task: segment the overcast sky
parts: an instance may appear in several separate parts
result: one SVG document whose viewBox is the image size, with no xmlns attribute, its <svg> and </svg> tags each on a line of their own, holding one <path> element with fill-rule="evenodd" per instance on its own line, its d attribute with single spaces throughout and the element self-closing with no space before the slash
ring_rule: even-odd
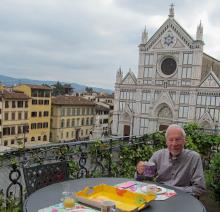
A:
<svg viewBox="0 0 220 212">
<path fill-rule="evenodd" d="M 115 81 L 116 70 L 121 66 L 124 73 L 130 69 L 137 74 L 138 66 L 138 47 L 141 37 L 141 33 L 146 25 L 150 38 L 156 30 L 167 19 L 168 15 L 169 5 L 173 2 L 175 5 L 175 18 L 190 35 L 195 39 L 196 28 L 201 19 L 204 29 L 204 51 L 214 57 L 220 60 L 220 0 L 135 0 L 0 0 L 0 74 L 13 77 L 51 80 L 82 83 L 86 85 L 113 89 Z"/>
</svg>

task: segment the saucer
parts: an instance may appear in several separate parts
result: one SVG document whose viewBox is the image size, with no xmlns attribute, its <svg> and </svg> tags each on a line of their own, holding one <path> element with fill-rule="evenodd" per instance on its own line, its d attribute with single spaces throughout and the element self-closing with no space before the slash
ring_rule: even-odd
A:
<svg viewBox="0 0 220 212">
<path fill-rule="evenodd" d="M 156 185 L 156 186 L 157 190 L 156 194 L 162 194 L 166 192 L 167 190 L 167 189 Z M 154 186 L 155 186 L 155 185 L 149 184 L 149 185 L 145 186 L 147 185 L 141 187 L 141 191 L 145 193 L 147 192 L 147 186 L 151 186 L 151 185 Z"/>
</svg>

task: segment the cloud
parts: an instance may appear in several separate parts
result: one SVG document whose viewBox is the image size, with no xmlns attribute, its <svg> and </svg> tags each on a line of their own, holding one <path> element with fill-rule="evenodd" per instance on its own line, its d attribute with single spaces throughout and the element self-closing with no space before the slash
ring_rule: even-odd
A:
<svg viewBox="0 0 220 212">
<path fill-rule="evenodd" d="M 145 24 L 149 32 L 149 36 L 153 35 L 157 29 L 167 18 L 170 1 L 158 0 L 149 3 L 143 0 L 44 0 L 32 1 L 28 0 L 0 0 L 0 59 L 0 66 L 1 74 L 16 77 L 39 79 L 54 80 L 58 80 L 81 83 L 91 86 L 100 86 L 106 88 L 114 88 L 116 70 L 121 66 L 125 73 L 130 67 L 136 74 L 138 67 L 138 46 L 141 34 Z M 199 20 L 203 20 L 204 28 L 205 51 L 215 57 L 220 58 L 220 47 L 215 44 L 220 42 L 218 36 L 220 28 L 218 24 L 220 17 L 218 12 L 220 8 L 217 0 L 196 0 L 194 1 L 184 0 L 175 2 L 175 19 L 194 37 Z"/>
</svg>

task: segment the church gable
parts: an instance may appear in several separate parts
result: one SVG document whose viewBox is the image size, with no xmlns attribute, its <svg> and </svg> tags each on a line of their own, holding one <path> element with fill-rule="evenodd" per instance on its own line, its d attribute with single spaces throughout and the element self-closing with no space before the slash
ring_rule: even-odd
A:
<svg viewBox="0 0 220 212">
<path fill-rule="evenodd" d="M 156 32 L 149 40 L 146 44 L 145 48 L 148 50 L 153 49 L 168 48 L 184 48 L 191 49 L 194 41 L 192 37 L 176 22 L 174 18 L 168 18 L 165 22 Z"/>
<path fill-rule="evenodd" d="M 205 87 L 209 88 L 211 87 L 216 88 L 220 87 L 220 82 L 214 73 L 211 71 L 205 78 L 200 85 L 200 87 Z"/>
<path fill-rule="evenodd" d="M 137 82 L 137 80 L 134 74 L 130 71 L 126 74 L 126 75 L 122 81 L 122 84 L 136 84 Z"/>
<path fill-rule="evenodd" d="M 188 47 L 174 31 L 170 28 L 168 28 L 161 36 L 158 40 L 152 47 L 151 49 L 166 49 L 170 48 L 177 49 L 188 49 Z"/>
</svg>

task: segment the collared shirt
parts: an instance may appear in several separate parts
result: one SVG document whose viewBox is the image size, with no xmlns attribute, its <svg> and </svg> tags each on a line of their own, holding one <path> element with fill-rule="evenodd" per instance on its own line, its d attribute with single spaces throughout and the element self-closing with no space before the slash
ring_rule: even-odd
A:
<svg viewBox="0 0 220 212">
<path fill-rule="evenodd" d="M 182 151 L 179 155 L 174 158 L 171 156 L 168 149 L 163 149 L 154 153 L 150 159 L 150 161 L 155 163 L 157 171 L 156 182 L 162 183 L 173 186 L 195 196 L 201 195 L 205 190 L 205 183 L 202 164 L 201 158 L 199 154 L 192 150 L 184 149 Z"/>
</svg>

